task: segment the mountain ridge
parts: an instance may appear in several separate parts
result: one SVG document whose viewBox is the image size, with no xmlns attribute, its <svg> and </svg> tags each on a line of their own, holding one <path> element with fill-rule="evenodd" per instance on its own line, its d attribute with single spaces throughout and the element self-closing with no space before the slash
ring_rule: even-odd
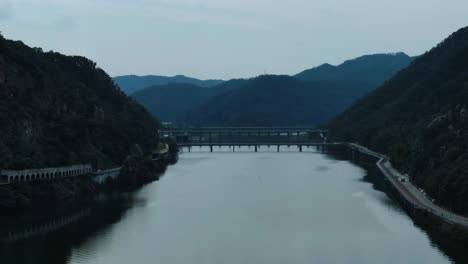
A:
<svg viewBox="0 0 468 264">
<path fill-rule="evenodd" d="M 155 75 L 123 75 L 119 76 L 113 77 L 114 82 L 128 95 L 130 95 L 145 88 L 152 86 L 159 85 L 166 85 L 170 83 L 181 83 L 197 85 L 197 86 L 210 88 L 225 81 L 221 80 L 210 79 L 206 80 L 202 80 L 190 77 L 183 75 L 167 76 Z"/>
<path fill-rule="evenodd" d="M 91 163 L 98 168 L 104 168 L 121 166 L 132 145 L 138 144 L 146 154 L 156 145 L 158 140 L 155 134 L 160 124 L 138 103 L 124 94 L 113 82 L 111 78 L 92 61 L 81 56 L 67 56 L 54 52 L 43 52 L 41 48 L 32 48 L 19 41 L 7 40 L 0 35 L 0 122 L 1 126 L 0 133 L 0 168 L 13 169 L 52 167 L 76 164 Z"/>
<path fill-rule="evenodd" d="M 428 52 L 419 57 L 408 67 L 360 100 L 342 114 L 333 119 L 328 125 L 332 135 L 346 141 L 357 142 L 390 156 L 393 165 L 403 172 L 408 173 L 415 184 L 424 189 L 433 198 L 444 206 L 461 213 L 468 214 L 468 148 L 468 65 L 465 60 L 468 56 L 468 26 L 454 33 Z"/>
</svg>

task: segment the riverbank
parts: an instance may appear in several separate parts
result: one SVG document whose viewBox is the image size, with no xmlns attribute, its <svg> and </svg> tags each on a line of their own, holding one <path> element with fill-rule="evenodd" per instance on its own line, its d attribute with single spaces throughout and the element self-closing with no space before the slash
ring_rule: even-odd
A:
<svg viewBox="0 0 468 264">
<path fill-rule="evenodd" d="M 421 209 L 415 209 L 409 201 L 400 192 L 390 180 L 386 176 L 382 170 L 382 166 L 377 166 L 381 159 L 364 153 L 358 154 L 349 152 L 340 156 L 340 158 L 348 159 L 354 163 L 366 169 L 368 173 L 363 180 L 373 183 L 374 188 L 383 192 L 394 200 L 406 213 L 413 221 L 416 226 L 427 233 L 434 244 L 435 244 L 456 263 L 465 263 L 468 256 L 466 249 L 468 242 L 468 229 L 461 225 L 447 221 L 430 211 Z"/>
<path fill-rule="evenodd" d="M 168 166 L 177 162 L 178 156 L 176 145 L 172 145 L 173 151 L 169 151 L 168 155 L 165 159 L 154 160 L 142 154 L 141 150 L 134 150 L 127 158 L 122 166 L 119 176 L 115 179 L 109 178 L 102 184 L 95 181 L 92 174 L 83 175 L 79 177 L 73 177 L 58 179 L 47 181 L 16 182 L 5 185 L 0 185 L 0 209 L 7 212 L 37 207 L 67 203 L 71 201 L 83 200 L 84 201 L 93 199 L 98 193 L 122 192 L 133 191 L 150 182 L 158 180 L 166 170 Z"/>
<path fill-rule="evenodd" d="M 358 144 L 350 143 L 349 146 L 352 152 L 358 152 L 378 159 L 376 166 L 397 191 L 404 201 L 408 209 L 418 211 L 422 210 L 426 213 L 428 213 L 440 218 L 446 222 L 459 225 L 468 230 L 468 218 L 450 211 L 438 205 L 434 204 L 434 200 L 427 196 L 423 191 L 412 184 L 411 180 L 407 175 L 403 175 L 394 168 L 390 162 L 390 158 L 383 154 L 375 152 Z"/>
</svg>

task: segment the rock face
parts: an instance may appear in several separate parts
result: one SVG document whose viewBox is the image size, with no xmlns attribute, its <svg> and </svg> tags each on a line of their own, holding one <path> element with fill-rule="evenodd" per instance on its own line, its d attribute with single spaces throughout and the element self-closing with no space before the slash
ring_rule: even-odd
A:
<svg viewBox="0 0 468 264">
<path fill-rule="evenodd" d="M 446 207 L 468 215 L 468 115 L 467 111 L 468 97 L 468 28 L 462 28 L 429 52 L 416 59 L 410 66 L 350 108 L 330 123 L 331 134 L 338 138 L 363 144 L 389 155 L 394 165 L 404 172 L 408 173 L 416 184 L 425 189 L 430 196 Z"/>
<path fill-rule="evenodd" d="M 158 142 L 157 133 L 159 124 L 144 108 L 120 91 L 109 76 L 93 62 L 87 58 L 75 56 L 66 56 L 53 52 L 44 52 L 38 48 L 31 48 L 18 41 L 7 40 L 0 36 L 0 169 L 18 169 L 63 166 L 74 164 L 90 163 L 100 168 L 119 166 L 123 163 L 133 144 L 138 144 L 144 153 L 148 153 Z"/>
</svg>

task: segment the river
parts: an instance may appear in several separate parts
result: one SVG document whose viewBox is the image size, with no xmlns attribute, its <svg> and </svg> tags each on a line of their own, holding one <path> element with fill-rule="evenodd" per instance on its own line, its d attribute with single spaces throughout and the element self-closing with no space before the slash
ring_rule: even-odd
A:
<svg viewBox="0 0 468 264">
<path fill-rule="evenodd" d="M 57 227 L 41 233 L 30 227 L 30 234 L 15 237 L 13 232 L 0 245 L 0 263 L 94 264 L 161 263 L 175 264 L 304 263 L 399 263 L 450 263 L 450 259 L 433 244 L 427 234 L 415 226 L 412 221 L 386 194 L 374 189 L 372 184 L 363 180 L 366 170 L 346 161 L 333 159 L 323 154 L 310 151 L 300 153 L 293 149 L 284 148 L 280 153 L 266 149 L 257 153 L 245 151 L 231 152 L 227 149 L 211 153 L 195 148 L 193 152 L 181 154 L 178 164 L 170 167 L 161 180 L 147 185 L 134 194 L 111 202 L 104 202 L 55 219 Z"/>
</svg>

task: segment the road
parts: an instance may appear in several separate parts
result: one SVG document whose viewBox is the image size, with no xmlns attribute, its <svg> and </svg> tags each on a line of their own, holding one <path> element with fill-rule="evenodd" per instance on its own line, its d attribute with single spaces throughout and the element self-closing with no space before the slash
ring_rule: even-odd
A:
<svg viewBox="0 0 468 264">
<path fill-rule="evenodd" d="M 366 154 L 379 158 L 379 160 L 376 164 L 377 166 L 388 179 L 391 183 L 403 197 L 417 208 L 424 209 L 433 214 L 440 217 L 447 222 L 457 224 L 468 228 L 468 218 L 454 213 L 435 204 L 415 186 L 411 183 L 406 175 L 403 175 L 392 166 L 387 156 L 373 151 L 360 145 L 353 143 L 349 143 L 350 147 Z M 401 178 L 405 178 L 404 182 L 400 181 Z"/>
</svg>

